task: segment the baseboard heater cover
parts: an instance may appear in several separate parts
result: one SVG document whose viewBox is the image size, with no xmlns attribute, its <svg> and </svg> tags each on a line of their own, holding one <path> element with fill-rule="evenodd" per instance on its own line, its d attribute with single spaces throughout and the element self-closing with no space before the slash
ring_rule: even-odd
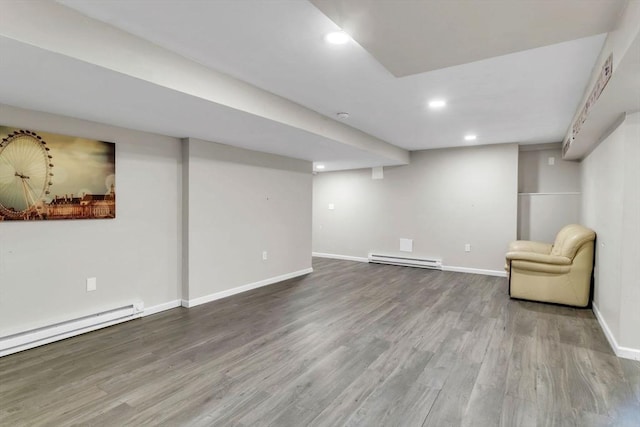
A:
<svg viewBox="0 0 640 427">
<path fill-rule="evenodd" d="M 368 258 L 370 263 L 386 264 L 393 265 L 413 267 L 432 269 L 442 270 L 442 261 L 438 259 L 418 258 L 389 255 L 371 253 Z"/>
<path fill-rule="evenodd" d="M 126 321 L 141 317 L 144 310 L 144 302 L 136 302 L 128 305 L 81 317 L 71 320 L 3 337 L 0 337 L 0 357 L 60 340 Z"/>
</svg>

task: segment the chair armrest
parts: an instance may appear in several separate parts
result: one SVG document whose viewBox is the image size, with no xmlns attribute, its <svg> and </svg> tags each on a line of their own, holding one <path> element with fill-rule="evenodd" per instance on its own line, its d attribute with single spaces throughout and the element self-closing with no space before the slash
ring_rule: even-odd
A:
<svg viewBox="0 0 640 427">
<path fill-rule="evenodd" d="M 564 265 L 570 265 L 572 261 L 570 258 L 562 256 L 551 255 L 531 252 L 512 251 L 507 253 L 506 256 L 507 260 L 513 261 L 511 260 L 525 261 L 539 263 L 543 264 Z"/>
<path fill-rule="evenodd" d="M 550 254 L 553 245 L 548 243 L 539 242 L 533 241 L 520 240 L 511 242 L 509 246 L 509 252 L 530 252 L 544 254 Z"/>
<path fill-rule="evenodd" d="M 559 274 L 565 274 L 570 272 L 572 267 L 571 265 L 565 265 L 542 263 L 515 259 L 508 261 L 509 270 L 508 271 L 509 274 L 513 270 L 525 270 L 534 272 L 538 273 Z"/>
</svg>

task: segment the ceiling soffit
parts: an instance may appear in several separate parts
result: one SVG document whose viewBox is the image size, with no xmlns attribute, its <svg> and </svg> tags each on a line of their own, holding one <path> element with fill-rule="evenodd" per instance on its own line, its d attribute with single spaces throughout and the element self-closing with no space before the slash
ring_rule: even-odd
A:
<svg viewBox="0 0 640 427">
<path fill-rule="evenodd" d="M 401 77 L 476 61 L 586 37 L 611 31 L 625 6 L 625 0 L 594 1 L 574 0 L 552 1 L 456 0 L 407 1 L 387 0 L 309 0 L 321 11 L 348 33 L 394 76 Z"/>
</svg>

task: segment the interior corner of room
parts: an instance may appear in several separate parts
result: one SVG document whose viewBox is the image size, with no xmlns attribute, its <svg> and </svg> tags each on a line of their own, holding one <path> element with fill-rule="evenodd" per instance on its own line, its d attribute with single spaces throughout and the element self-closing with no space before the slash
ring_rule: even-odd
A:
<svg viewBox="0 0 640 427">
<path fill-rule="evenodd" d="M 640 113 L 637 99 L 640 43 L 639 1 L 632 1 L 604 42 L 571 120 L 560 125 L 568 133 L 552 140 L 520 142 L 517 138 L 486 143 L 420 148 L 395 145 L 377 119 L 365 133 L 366 121 L 352 113 L 349 124 L 329 116 L 329 107 L 319 112 L 285 96 L 243 81 L 241 76 L 213 69 L 128 32 L 82 14 L 83 2 L 24 3 L 1 0 L 8 17 L 0 20 L 0 50 L 6 58 L 20 59 L 25 69 L 8 60 L 0 63 L 0 125 L 47 130 L 117 143 L 118 217 L 110 221 L 0 222 L 0 340 L 140 302 L 145 308 L 134 315 L 149 315 L 181 306 L 189 308 L 246 291 L 312 273 L 312 256 L 367 262 L 370 252 L 439 260 L 444 270 L 504 277 L 504 255 L 509 242 L 520 239 L 551 242 L 562 225 L 579 222 L 597 232 L 592 308 L 617 356 L 640 360 L 640 294 L 638 290 L 640 222 Z M 149 59 L 148 64 L 131 61 L 126 51 L 113 53 L 87 52 L 63 28 L 46 35 L 36 24 L 47 14 L 85 29 L 89 40 L 113 47 L 120 42 Z M 109 86 L 136 93 L 119 113 L 115 96 L 108 107 L 83 111 L 80 91 L 96 86 L 90 94 L 108 98 Z M 570 132 L 583 111 L 603 64 L 612 53 L 613 74 L 576 135 Z M 39 7 L 45 12 L 23 29 L 19 17 Z M 81 88 L 72 98 L 50 86 Z M 50 65 L 48 78 L 38 76 L 36 64 Z M 86 278 L 97 278 L 95 292 L 86 292 Z M 216 137 L 206 138 L 210 128 L 220 129 Z M 318 172 L 318 163 L 326 164 L 329 170 Z M 164 75 L 153 68 L 168 70 Z"/>
</svg>

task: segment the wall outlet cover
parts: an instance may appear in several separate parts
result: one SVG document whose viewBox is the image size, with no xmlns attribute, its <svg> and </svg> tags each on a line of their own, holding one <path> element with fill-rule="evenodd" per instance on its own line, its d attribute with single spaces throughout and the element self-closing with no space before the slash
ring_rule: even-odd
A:
<svg viewBox="0 0 640 427">
<path fill-rule="evenodd" d="M 375 180 L 379 180 L 384 179 L 384 174 L 383 167 L 381 166 L 379 167 L 373 167 L 372 170 L 372 179 Z"/>
<path fill-rule="evenodd" d="M 413 250 L 413 239 L 400 238 L 400 245 L 399 250 L 405 252 L 412 252 Z"/>
</svg>

